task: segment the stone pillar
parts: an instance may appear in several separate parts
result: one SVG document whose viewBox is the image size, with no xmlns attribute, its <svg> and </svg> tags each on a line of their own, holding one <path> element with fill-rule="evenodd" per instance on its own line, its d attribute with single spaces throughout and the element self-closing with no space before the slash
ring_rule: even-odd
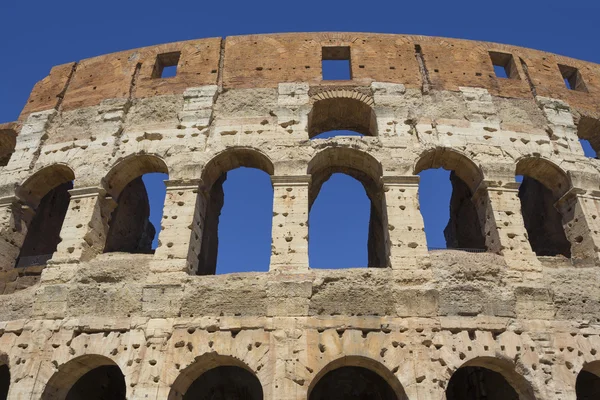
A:
<svg viewBox="0 0 600 400">
<path fill-rule="evenodd" d="M 388 226 L 389 259 L 392 269 L 396 270 L 411 269 L 423 269 L 430 265 L 426 238 L 424 228 L 423 218 L 420 210 L 418 193 L 420 176 L 415 175 L 408 176 L 383 176 L 382 180 L 384 187 Z"/>
<path fill-rule="evenodd" d="M 521 212 L 521 204 L 518 195 L 519 182 L 510 182 L 498 187 L 495 181 L 483 180 L 471 199 L 476 206 L 484 233 L 488 251 L 504 255 L 507 264 L 512 268 L 524 271 L 541 271 L 541 265 L 538 260 L 530 245 Z"/>
<path fill-rule="evenodd" d="M 181 271 L 196 272 L 201 243 L 204 219 L 205 203 L 203 196 L 198 196 L 200 180 L 165 180 L 166 190 L 166 195 L 161 226 L 161 230 L 159 234 L 159 244 L 155 254 L 156 258 L 162 259 L 181 260 Z M 180 265 L 176 263 L 169 263 L 175 265 Z"/>
<path fill-rule="evenodd" d="M 586 262 L 593 264 L 599 264 L 600 258 L 600 191 L 593 191 L 588 193 L 581 189 L 574 188 L 569 191 L 555 203 L 555 207 L 561 214 L 566 236 L 571 244 L 571 256 L 575 264 Z"/>
<path fill-rule="evenodd" d="M 296 176 L 271 176 L 274 192 L 272 234 L 272 248 L 270 264 L 270 270 L 290 270 L 307 271 L 309 266 L 308 253 L 308 225 L 309 203 L 309 188 L 311 180 L 311 175 L 300 175 Z"/>
<path fill-rule="evenodd" d="M 15 266 L 15 262 L 19 254 L 21 246 L 27 233 L 27 227 L 35 213 L 31 208 L 20 203 L 17 197 L 13 196 L 0 198 L 0 272 L 11 271 Z"/>
<path fill-rule="evenodd" d="M 70 196 L 69 206 L 60 233 L 61 241 L 58 245 L 50 263 L 54 264 L 63 263 L 76 263 L 82 261 L 88 261 L 103 252 L 108 230 L 108 222 L 112 212 L 117 204 L 112 198 L 106 196 L 105 190 L 100 187 L 87 187 L 85 188 L 77 188 L 69 190 Z"/>
</svg>

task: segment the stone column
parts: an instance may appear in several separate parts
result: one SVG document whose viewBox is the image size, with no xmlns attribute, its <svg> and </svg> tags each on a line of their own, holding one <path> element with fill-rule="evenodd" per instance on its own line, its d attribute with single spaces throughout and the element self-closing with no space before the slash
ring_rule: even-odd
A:
<svg viewBox="0 0 600 400">
<path fill-rule="evenodd" d="M 270 264 L 270 270 L 288 270 L 307 271 L 309 266 L 308 255 L 308 225 L 309 203 L 309 188 L 311 180 L 311 175 L 300 175 L 296 176 L 271 176 L 274 192 L 272 234 L 272 248 Z"/>
<path fill-rule="evenodd" d="M 511 268 L 523 271 L 541 271 L 541 265 L 538 260 L 530 245 L 521 212 L 521 204 L 518 194 L 519 182 L 510 182 L 498 187 L 496 181 L 484 180 L 476 190 L 472 200 L 478 211 L 480 222 L 483 229 L 488 251 L 503 255 L 507 263 Z"/>
<path fill-rule="evenodd" d="M 100 187 L 71 188 L 69 206 L 60 233 L 61 240 L 49 264 L 68 263 L 76 263 L 89 260 L 103 252 L 108 230 L 108 223 L 111 214 L 117 204 L 111 197 L 107 197 L 104 189 Z"/>
<path fill-rule="evenodd" d="M 198 196 L 200 180 L 165 180 L 166 190 L 166 195 L 161 226 L 161 230 L 159 234 L 159 244 L 155 254 L 156 258 L 163 259 L 180 260 L 182 264 L 174 263 L 168 265 L 177 265 L 179 271 L 196 272 L 201 242 L 204 219 L 205 203 L 203 196 Z"/>
<path fill-rule="evenodd" d="M 555 207 L 561 214 L 566 236 L 571 244 L 571 256 L 575 264 L 582 263 L 586 261 L 591 264 L 598 263 L 600 259 L 599 251 L 600 247 L 600 191 L 592 191 L 588 193 L 585 190 L 573 188 L 564 195 L 555 203 Z"/>
<path fill-rule="evenodd" d="M 388 226 L 389 259 L 392 269 L 396 270 L 415 269 L 424 269 L 430 265 L 426 238 L 424 230 L 424 224 L 422 215 L 420 211 L 418 193 L 420 176 L 415 175 L 408 176 L 383 176 L 382 180 L 384 187 Z"/>
<path fill-rule="evenodd" d="M 27 233 L 27 227 L 35 213 L 31 208 L 20 203 L 17 197 L 13 196 L 0 198 L 0 272 L 11 271 L 15 266 L 15 262 L 19 254 L 21 246 Z"/>
</svg>

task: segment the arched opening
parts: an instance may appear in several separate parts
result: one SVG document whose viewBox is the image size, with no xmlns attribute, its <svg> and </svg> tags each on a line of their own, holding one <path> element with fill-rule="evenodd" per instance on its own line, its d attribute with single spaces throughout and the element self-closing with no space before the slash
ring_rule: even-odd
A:
<svg viewBox="0 0 600 400">
<path fill-rule="evenodd" d="M 73 189 L 74 172 L 63 164 L 45 168 L 35 174 L 17 189 L 17 196 L 23 200 L 34 211 L 27 225 L 27 233 L 23 241 L 16 263 L 17 268 L 45 265 L 52 256 L 61 240 L 60 233 L 69 206 L 70 196 L 69 190 Z"/>
<path fill-rule="evenodd" d="M 375 399 L 380 400 L 408 400 L 404 389 L 394 374 L 378 362 L 361 357 L 344 357 L 329 364 L 315 376 L 308 390 L 308 400 L 327 400 L 331 399 L 350 400 Z"/>
<path fill-rule="evenodd" d="M 577 122 L 577 134 L 584 150 L 586 156 L 595 158 L 597 153 L 600 151 L 600 119 L 595 118 L 588 116 L 580 116 Z"/>
<path fill-rule="evenodd" d="M 328 148 L 318 153 L 310 162 L 307 171 L 312 177 L 309 193 L 309 254 L 310 267 L 334 268 L 330 262 L 340 263 L 336 266 L 353 266 L 386 267 L 388 263 L 386 249 L 385 232 L 386 222 L 383 191 L 381 183 L 382 169 L 380 163 L 369 154 L 350 148 Z M 349 243 L 343 244 L 336 237 L 341 238 L 345 237 L 357 245 L 352 251 L 348 251 Z M 361 259 L 350 258 L 354 254 Z M 344 219 L 352 219 L 352 221 L 341 221 Z"/>
<path fill-rule="evenodd" d="M 571 245 L 566 236 L 562 221 L 563 217 L 555 207 L 556 202 L 570 189 L 570 183 L 566 173 L 549 161 L 537 158 L 525 158 L 518 161 L 516 169 L 517 181 L 521 181 L 518 194 L 521 202 L 521 211 L 530 244 L 537 256 L 556 256 L 560 255 L 571 258 Z"/>
<path fill-rule="evenodd" d="M 501 360 L 489 357 L 482 357 L 470 361 L 466 363 L 454 372 L 447 386 L 446 395 L 446 400 L 534 400 L 533 390 L 526 380 L 516 372 L 513 365 L 506 361 Z"/>
<path fill-rule="evenodd" d="M 310 139 L 312 140 L 319 139 L 327 139 L 335 137 L 361 137 L 366 136 L 362 134 L 354 131 L 346 130 L 334 130 L 332 131 L 326 131 L 311 137 Z"/>
<path fill-rule="evenodd" d="M 127 158 L 115 166 L 105 178 L 105 184 L 108 192 L 116 202 L 116 206 L 111 214 L 104 252 L 120 252 L 152 254 L 157 246 L 163 207 L 166 193 L 166 188 L 163 182 L 168 178 L 168 170 L 166 164 L 157 157 L 149 155 L 136 155 Z"/>
<path fill-rule="evenodd" d="M 9 368 L 7 364 L 3 364 L 1 365 L 0 366 L 0 400 L 5 400 L 6 398 L 7 400 L 10 383 L 10 373 Z"/>
<path fill-rule="evenodd" d="M 213 353 L 202 356 L 195 362 L 183 370 L 172 385 L 168 400 L 216 399 L 239 400 L 263 400 L 262 384 L 252 370 L 241 361 L 232 357 L 222 356 Z"/>
<path fill-rule="evenodd" d="M 271 230 L 273 206 L 273 189 L 269 178 L 273 173 L 273 166 L 270 160 L 260 152 L 249 149 L 230 149 L 216 156 L 205 166 L 202 176 L 201 194 L 198 198 L 198 213 L 195 217 L 195 224 L 202 225 L 202 234 L 197 261 L 197 275 L 249 271 L 268 271 L 271 249 Z M 241 260 L 239 254 L 245 254 Z"/>
<path fill-rule="evenodd" d="M 309 138 L 313 138 L 322 133 L 332 131 L 353 131 L 359 134 L 370 136 L 377 136 L 377 126 L 375 113 L 367 101 L 348 97 L 335 97 L 331 98 L 326 98 L 315 101 L 311 110 L 308 116 L 308 128 Z"/>
<path fill-rule="evenodd" d="M 594 361 L 594 362 L 586 364 L 584 366 L 577 376 L 576 383 L 576 392 L 577 400 L 593 400 L 600 399 L 600 361 Z"/>
<path fill-rule="evenodd" d="M 49 380 L 41 397 L 42 400 L 126 400 L 126 389 L 125 378 L 119 367 L 111 360 L 105 357 L 97 355 L 85 355 L 72 360 L 63 365 L 59 369 Z"/>
<path fill-rule="evenodd" d="M 424 222 L 428 245 L 430 249 L 442 248 L 457 249 L 462 249 L 470 251 L 486 251 L 485 237 L 480 221 L 480 213 L 472 199 L 474 193 L 483 179 L 483 175 L 478 167 L 465 156 L 450 149 L 439 148 L 425 152 L 415 165 L 414 174 L 420 175 L 419 194 L 419 203 Z"/>
<path fill-rule="evenodd" d="M 0 166 L 6 166 L 15 150 L 17 133 L 14 125 L 10 123 L 0 125 Z"/>
</svg>

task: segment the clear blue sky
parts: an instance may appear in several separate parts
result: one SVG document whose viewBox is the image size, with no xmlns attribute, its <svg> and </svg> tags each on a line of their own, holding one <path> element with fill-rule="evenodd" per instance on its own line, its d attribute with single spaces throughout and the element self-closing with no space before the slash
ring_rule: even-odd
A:
<svg viewBox="0 0 600 400">
<path fill-rule="evenodd" d="M 102 54 L 144 46 L 189 39 L 257 33 L 308 31 L 350 31 L 433 35 L 499 42 L 539 49 L 600 63 L 600 35 L 597 22 L 600 9 L 599 1 L 520 1 L 517 7 L 505 2 L 463 1 L 381 1 L 359 2 L 309 1 L 295 2 L 269 1 L 252 2 L 114 1 L 93 2 L 71 1 L 6 1 L 1 2 L 0 46 L 2 61 L 0 65 L 0 123 L 16 119 L 36 81 L 46 76 L 52 66 Z M 220 229 L 219 272 L 267 270 L 270 250 L 272 191 L 268 175 L 258 171 L 240 169 L 232 172 L 225 184 L 226 200 Z M 360 184 L 345 175 L 335 175 L 323 187 L 310 215 L 311 263 L 313 267 L 365 266 L 368 216 L 368 200 Z M 430 247 L 444 247 L 442 230 L 447 220 L 450 189 L 447 171 L 430 171 L 422 173 L 421 200 Z M 154 175 L 146 178 L 152 197 L 153 220 L 158 221 L 162 202 L 160 191 L 162 177 Z"/>
</svg>

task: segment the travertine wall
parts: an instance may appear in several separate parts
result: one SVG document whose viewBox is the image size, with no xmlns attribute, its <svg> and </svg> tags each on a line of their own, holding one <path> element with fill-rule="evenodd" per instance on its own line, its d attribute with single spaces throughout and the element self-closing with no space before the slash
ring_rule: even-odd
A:
<svg viewBox="0 0 600 400">
<path fill-rule="evenodd" d="M 115 53 L 56 67 L 36 85 L 18 121 L 0 126 L 0 158 L 12 153 L 0 175 L 0 358 L 10 373 L 8 399 L 63 399 L 84 373 L 105 367 L 109 377 L 121 369 L 128 399 L 179 399 L 203 373 L 220 366 L 243 368 L 259 380 L 265 399 L 304 400 L 327 373 L 343 366 L 365 367 L 386 381 L 398 400 L 446 399 L 446 387 L 459 367 L 483 367 L 501 374 L 523 400 L 576 400 L 576 378 L 582 373 L 591 383 L 600 372 L 600 220 L 600 161 L 585 157 L 578 138 L 600 143 L 600 65 L 513 46 L 416 36 L 339 33 L 304 33 L 203 39 Z M 215 213 L 222 201 L 219 189 L 226 171 L 242 166 L 259 168 L 271 175 L 274 191 L 271 272 L 212 275 L 214 252 Z M 308 212 L 323 182 L 334 172 L 345 172 L 362 182 L 372 203 L 369 269 L 311 270 L 308 261 Z M 153 255 L 105 251 L 106 242 L 120 203 L 131 182 L 148 172 L 169 173 L 159 247 Z M 454 171 L 452 240 L 472 242 L 473 226 L 479 226 L 488 252 L 428 251 L 418 201 L 419 171 L 441 167 Z M 15 268 L 27 230 L 45 195 L 57 186 L 74 182 L 57 249 L 46 264 Z M 528 203 L 523 212 L 556 209 L 572 256 L 538 257 L 531 248 L 522 214 L 516 175 L 524 175 L 545 188 L 544 208 Z M 353 79 L 345 81 L 321 80 L 322 47 L 349 47 Z M 489 51 L 512 55 L 516 72 L 512 79 L 496 79 Z M 177 77 L 162 79 L 155 75 L 157 56 L 180 51 Z M 559 65 L 577 68 L 587 91 L 566 89 Z M 366 136 L 308 139 L 321 132 L 352 127 Z M 119 216 L 119 228 L 130 233 Z M 528 234 L 540 234 L 539 224 Z"/>
</svg>

